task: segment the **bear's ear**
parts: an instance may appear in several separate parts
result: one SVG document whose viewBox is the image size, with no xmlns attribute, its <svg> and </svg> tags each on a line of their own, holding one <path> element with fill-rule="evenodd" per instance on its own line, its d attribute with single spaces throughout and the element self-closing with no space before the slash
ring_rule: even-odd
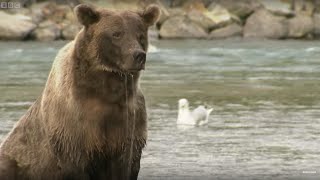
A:
<svg viewBox="0 0 320 180">
<path fill-rule="evenodd" d="M 160 15 L 160 8 L 156 5 L 150 5 L 146 7 L 144 11 L 140 14 L 141 16 L 144 20 L 147 25 L 150 26 L 154 25 L 158 20 Z"/>
<path fill-rule="evenodd" d="M 76 15 L 78 20 L 82 25 L 87 26 L 93 23 L 98 21 L 99 19 L 99 14 L 95 9 L 93 6 L 88 5 L 84 4 L 80 4 L 74 8 L 74 11 Z"/>
</svg>

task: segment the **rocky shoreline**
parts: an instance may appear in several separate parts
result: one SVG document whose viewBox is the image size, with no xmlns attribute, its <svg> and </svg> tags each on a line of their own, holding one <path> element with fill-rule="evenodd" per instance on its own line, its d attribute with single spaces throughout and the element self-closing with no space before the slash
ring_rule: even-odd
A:
<svg viewBox="0 0 320 180">
<path fill-rule="evenodd" d="M 75 35 L 81 28 L 80 24 L 78 24 L 72 10 L 72 8 L 66 5 L 59 5 L 51 2 L 49 3 L 41 3 L 33 5 L 29 8 L 13 9 L 9 9 L 5 11 L 0 11 L 0 40 L 35 40 L 43 41 L 64 40 L 69 40 L 73 39 Z"/>
<path fill-rule="evenodd" d="M 159 21 L 156 26 L 152 28 L 150 34 L 152 38 L 161 39 L 220 39 L 233 37 L 254 38 L 279 39 L 319 39 L 320 35 L 320 12 L 317 12 L 317 7 L 309 1 L 298 1 L 293 10 L 290 3 L 281 1 L 247 0 L 240 1 L 226 0 L 216 0 L 210 3 L 206 3 L 202 0 L 186 1 L 179 6 L 173 7 L 169 7 L 163 2 L 158 0 L 150 2 L 157 3 L 161 8 L 162 14 Z M 2 10 L 0 13 L 0 40 L 36 40 L 40 41 L 69 40 L 73 39 L 75 34 L 82 28 L 77 22 L 73 13 L 72 8 L 67 5 L 60 5 L 50 2 L 44 2 L 35 4 L 27 8 Z M 138 4 L 143 7 L 151 1 L 148 1 L 144 4 Z M 134 9 L 138 8 L 131 6 Z"/>
</svg>

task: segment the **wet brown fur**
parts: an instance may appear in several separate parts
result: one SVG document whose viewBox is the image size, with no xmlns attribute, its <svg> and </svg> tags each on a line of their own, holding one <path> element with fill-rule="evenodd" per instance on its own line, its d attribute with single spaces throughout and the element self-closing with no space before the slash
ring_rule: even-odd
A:
<svg viewBox="0 0 320 180">
<path fill-rule="evenodd" d="M 75 10 L 79 20 L 84 26 L 75 39 L 60 50 L 54 62 L 44 90 L 42 94 L 18 122 L 1 145 L 0 154 L 0 179 L 35 180 L 48 179 L 137 179 L 140 166 L 141 153 L 147 139 L 147 127 L 145 101 L 139 86 L 140 71 L 129 71 L 131 67 L 136 67 L 131 61 L 132 52 L 137 49 L 147 51 L 147 28 L 154 23 L 159 15 L 159 8 L 152 6 L 143 12 L 137 13 L 128 11 L 120 12 L 114 12 L 103 9 L 97 9 L 87 6 L 82 6 Z M 123 37 L 118 39 L 113 39 L 112 33 L 119 30 L 124 32 Z"/>
</svg>

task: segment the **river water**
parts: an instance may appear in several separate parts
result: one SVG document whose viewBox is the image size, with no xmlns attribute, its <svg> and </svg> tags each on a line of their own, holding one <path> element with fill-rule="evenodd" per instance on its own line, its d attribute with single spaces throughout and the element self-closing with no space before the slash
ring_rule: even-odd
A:
<svg viewBox="0 0 320 180">
<path fill-rule="evenodd" d="M 320 41 L 289 41 L 245 40 L 236 39 L 223 41 L 199 41 L 195 40 L 175 41 L 161 41 L 151 42 L 155 46 L 148 55 L 147 67 L 142 76 L 141 85 L 147 100 L 149 120 L 149 133 L 148 144 L 143 153 L 141 164 L 140 179 L 297 179 L 320 179 Z M 43 43 L 37 42 L 20 43 L 16 42 L 0 42 L 0 138 L 1 140 L 37 97 L 43 88 L 53 60 L 57 52 L 66 42 Z M 202 103 L 214 108 L 207 126 L 199 127 L 181 127 L 176 125 L 177 109 L 177 101 L 181 98 L 188 98 L 193 109 Z"/>
</svg>

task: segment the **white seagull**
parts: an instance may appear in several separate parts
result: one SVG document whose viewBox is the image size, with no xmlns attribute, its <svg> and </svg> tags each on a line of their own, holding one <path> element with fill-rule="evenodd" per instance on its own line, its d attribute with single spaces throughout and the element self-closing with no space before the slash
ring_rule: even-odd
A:
<svg viewBox="0 0 320 180">
<path fill-rule="evenodd" d="M 190 113 L 189 107 L 189 103 L 187 99 L 180 99 L 179 102 L 179 108 L 178 115 L 177 124 L 182 125 L 200 125 L 198 126 L 204 125 L 208 123 L 209 116 L 213 109 L 207 109 L 203 106 L 199 106 L 191 112 Z"/>
</svg>

